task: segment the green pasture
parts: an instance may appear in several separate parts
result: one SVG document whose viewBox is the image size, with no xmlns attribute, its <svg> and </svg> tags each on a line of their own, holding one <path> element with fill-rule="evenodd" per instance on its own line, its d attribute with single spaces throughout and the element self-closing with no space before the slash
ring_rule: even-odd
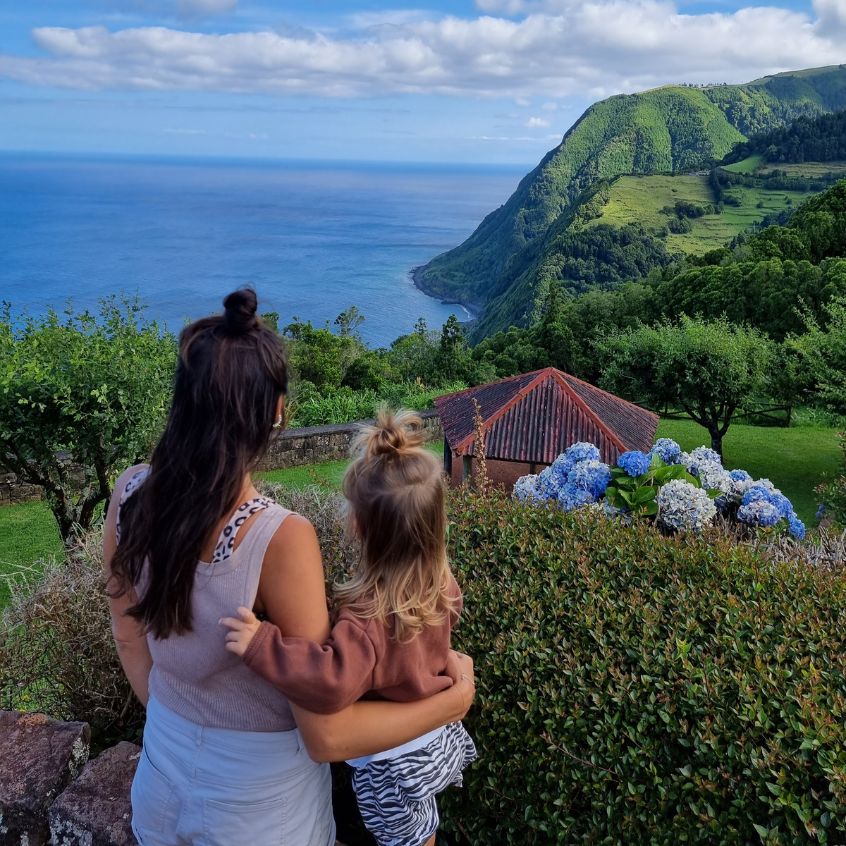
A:
<svg viewBox="0 0 846 846">
<path fill-rule="evenodd" d="M 759 170 L 764 162 L 764 156 L 757 154 L 749 157 L 739 162 L 724 166 L 722 169 L 731 173 L 746 174 L 752 174 Z"/>
<path fill-rule="evenodd" d="M 841 161 L 821 162 L 788 163 L 766 162 L 761 154 L 756 154 L 734 164 L 723 166 L 722 170 L 734 173 L 753 175 L 766 175 L 776 170 L 783 172 L 792 177 L 815 179 L 824 178 L 832 174 L 838 176 L 846 174 L 846 162 Z"/>
<path fill-rule="evenodd" d="M 677 199 L 703 205 L 714 202 L 706 174 L 683 175 L 626 176 L 618 178 L 611 186 L 609 198 L 601 216 L 589 222 L 589 226 L 603 223 L 619 227 L 631 223 L 639 223 L 648 229 L 661 229 L 675 216 L 662 210 L 674 206 Z M 700 254 L 724 245 L 740 233 L 767 217 L 799 204 L 810 195 L 803 192 L 734 186 L 725 193 L 739 200 L 740 206 L 725 205 L 721 214 L 712 214 L 690 220 L 691 232 L 666 235 L 667 250 L 674 253 Z"/>
</svg>

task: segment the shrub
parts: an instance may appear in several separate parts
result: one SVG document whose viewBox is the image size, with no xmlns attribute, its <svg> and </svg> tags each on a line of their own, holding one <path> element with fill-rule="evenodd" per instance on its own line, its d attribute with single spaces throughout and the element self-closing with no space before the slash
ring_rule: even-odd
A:
<svg viewBox="0 0 846 846">
<path fill-rule="evenodd" d="M 480 749 L 479 759 L 465 772 L 465 791 L 447 791 L 442 802 L 447 826 L 470 843 L 531 844 L 566 843 L 754 843 L 843 842 L 846 829 L 846 583 L 840 576 L 792 562 L 778 563 L 721 535 L 665 537 L 642 523 L 627 527 L 589 510 L 570 513 L 464 492 L 451 505 L 450 554 L 465 593 L 466 610 L 456 633 L 457 645 L 476 658 L 478 699 L 466 722 Z"/>
<path fill-rule="evenodd" d="M 75 529 L 87 530 L 99 516 L 100 507 L 111 493 L 110 483 L 119 470 L 147 456 L 166 418 L 176 360 L 176 340 L 147 319 L 142 308 L 133 300 L 104 299 L 97 314 L 67 312 L 62 316 L 51 309 L 45 316 L 16 319 L 7 303 L 0 313 L 0 462 L 25 482 L 43 487 L 63 540 L 71 542 Z"/>
<path fill-rule="evenodd" d="M 143 712 L 122 672 L 113 643 L 107 601 L 103 590 L 101 544 L 100 532 L 91 532 L 68 551 L 65 562 L 48 565 L 41 580 L 33 585 L 15 590 L 0 622 L 0 707 L 13 710 L 42 711 L 60 719 L 88 721 L 91 725 L 94 746 L 103 746 L 116 739 L 138 740 L 143 722 Z"/>
</svg>

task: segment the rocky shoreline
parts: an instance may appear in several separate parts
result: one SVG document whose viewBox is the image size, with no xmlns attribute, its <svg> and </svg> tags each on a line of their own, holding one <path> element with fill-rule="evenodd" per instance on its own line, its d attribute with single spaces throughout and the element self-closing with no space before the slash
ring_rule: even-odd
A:
<svg viewBox="0 0 846 846">
<path fill-rule="evenodd" d="M 445 299 L 437 295 L 427 288 L 423 280 L 422 272 L 426 266 L 424 265 L 413 267 L 409 273 L 411 280 L 415 287 L 427 296 L 438 300 L 445 305 L 458 305 L 466 311 L 468 316 L 466 320 L 461 322 L 469 322 L 477 320 L 481 314 L 482 308 L 480 305 L 456 299 Z"/>
</svg>

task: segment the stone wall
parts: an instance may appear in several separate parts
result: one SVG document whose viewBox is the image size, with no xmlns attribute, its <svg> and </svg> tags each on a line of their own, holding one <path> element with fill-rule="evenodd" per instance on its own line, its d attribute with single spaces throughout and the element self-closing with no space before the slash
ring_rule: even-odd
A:
<svg viewBox="0 0 846 846">
<path fill-rule="evenodd" d="M 90 730 L 87 723 L 57 721 L 40 714 L 0 711 L 0 844 L 11 846 L 118 846 L 131 846 L 136 843 L 130 828 L 130 786 L 141 751 L 135 744 L 122 742 L 88 761 Z"/>
<path fill-rule="evenodd" d="M 348 423 L 286 430 L 275 440 L 260 467 L 261 470 L 272 470 L 333 460 L 343 459 L 348 456 L 351 442 L 361 423 Z M 443 436 L 440 418 L 435 410 L 421 411 L 427 440 L 437 440 Z"/>
<path fill-rule="evenodd" d="M 350 443 L 360 424 L 348 423 L 286 430 L 276 438 L 260 467 L 261 470 L 273 470 L 346 458 L 349 452 Z M 15 474 L 0 472 L 0 506 L 41 499 L 44 495 L 40 487 L 21 482 Z M 442 428 L 436 410 L 421 411 L 427 440 L 435 440 L 442 437 Z"/>
<path fill-rule="evenodd" d="M 15 504 L 39 499 L 43 498 L 43 490 L 38 486 L 25 483 L 20 481 L 14 473 L 4 473 L 0 470 L 0 506 Z"/>
</svg>

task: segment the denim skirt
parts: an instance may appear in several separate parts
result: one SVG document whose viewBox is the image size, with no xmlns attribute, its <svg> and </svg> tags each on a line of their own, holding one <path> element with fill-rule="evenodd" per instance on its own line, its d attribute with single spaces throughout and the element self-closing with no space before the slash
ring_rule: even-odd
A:
<svg viewBox="0 0 846 846">
<path fill-rule="evenodd" d="M 141 846 L 304 846 L 335 846 L 335 831 L 331 801 L 331 778 L 328 764 L 315 764 L 308 756 L 298 730 L 265 733 L 203 727 L 181 717 L 151 698 L 148 704 L 142 753 L 131 789 L 133 833 Z"/>
</svg>

